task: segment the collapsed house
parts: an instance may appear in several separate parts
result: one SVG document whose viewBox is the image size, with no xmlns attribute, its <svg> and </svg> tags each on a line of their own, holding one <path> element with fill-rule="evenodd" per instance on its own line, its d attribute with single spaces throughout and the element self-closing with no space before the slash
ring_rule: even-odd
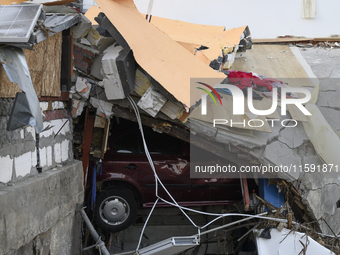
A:
<svg viewBox="0 0 340 255">
<path fill-rule="evenodd" d="M 151 16 L 150 25 L 129 0 L 123 4 L 117 2 L 99 1 L 99 7 L 92 7 L 86 15 L 93 24 L 79 36 L 74 44 L 74 65 L 78 73 L 72 78 L 75 85 L 71 90 L 73 105 L 73 115 L 77 122 L 86 104 L 96 112 L 92 117 L 87 107 L 83 141 L 77 141 L 75 154 L 82 155 L 84 174 L 88 176 L 88 154 L 98 159 L 103 159 L 107 148 L 111 116 L 138 121 L 127 98 L 131 95 L 142 114 L 142 123 L 159 132 L 163 132 L 213 153 L 238 165 L 252 166 L 258 169 L 270 165 L 282 170 L 264 176 L 270 179 L 269 186 L 276 186 L 275 192 L 283 191 L 296 220 L 303 222 L 318 221 L 317 227 L 324 233 L 331 235 L 339 232 L 338 220 L 339 216 L 338 201 L 338 173 L 336 168 L 330 169 L 338 163 L 335 146 L 339 145 L 339 138 L 315 105 L 318 97 L 319 81 L 297 48 L 284 45 L 252 45 L 249 28 L 243 27 L 224 31 L 223 27 L 198 25 Z M 233 91 L 215 85 L 218 96 L 214 98 L 224 107 L 217 108 L 213 97 L 207 97 L 206 102 L 200 97 L 202 92 L 196 89 L 198 83 L 207 86 L 212 94 L 214 84 L 233 84 L 242 90 L 248 87 L 253 87 L 253 109 L 266 110 L 273 108 L 273 87 L 280 95 L 285 88 L 297 90 L 289 94 L 289 98 L 304 98 L 303 89 L 310 91 L 311 99 L 303 103 L 308 111 L 312 112 L 311 116 L 306 115 L 295 104 L 289 104 L 285 115 L 278 109 L 268 114 L 260 115 L 253 114 L 245 103 L 244 116 L 233 116 Z M 241 175 L 242 183 L 246 185 L 246 178 L 255 178 L 261 186 L 268 186 L 268 181 L 263 181 L 257 174 Z M 93 135 L 99 128 L 101 136 L 99 144 L 92 139 Z M 243 194 L 245 208 L 250 207 L 249 194 Z M 329 174 L 324 175 L 322 171 L 314 171 L 317 165 L 324 166 Z M 202 114 L 202 103 L 206 104 L 206 114 Z M 203 178 L 214 177 L 209 172 Z M 309 165 L 314 165 L 314 170 L 310 170 Z M 126 23 L 126 16 L 132 22 Z M 266 195 L 266 191 L 262 198 L 269 199 Z M 282 171 L 289 166 L 290 170 Z"/>
</svg>

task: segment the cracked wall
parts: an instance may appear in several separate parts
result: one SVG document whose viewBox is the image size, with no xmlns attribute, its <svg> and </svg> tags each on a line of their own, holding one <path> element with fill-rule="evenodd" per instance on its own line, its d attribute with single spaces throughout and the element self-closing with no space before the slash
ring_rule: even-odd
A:
<svg viewBox="0 0 340 255">
<path fill-rule="evenodd" d="M 0 171 L 0 186 L 10 182 L 16 182 L 17 180 L 30 175 L 34 175 L 38 173 L 36 169 L 37 161 L 37 157 L 35 131 L 33 127 L 28 126 L 12 131 L 7 131 L 6 129 L 13 104 L 14 99 L 0 98 L 0 163 L 3 167 Z M 64 116 L 60 118 L 44 121 L 44 128 L 51 128 L 39 134 L 40 140 L 39 144 L 40 162 L 43 171 L 55 167 L 59 164 L 68 160 L 73 159 L 72 147 L 73 131 L 72 119 L 68 119 Z M 49 109 L 46 102 L 41 102 L 41 107 L 44 113 L 55 111 L 59 111 L 64 108 L 64 103 L 55 101 Z"/>
</svg>

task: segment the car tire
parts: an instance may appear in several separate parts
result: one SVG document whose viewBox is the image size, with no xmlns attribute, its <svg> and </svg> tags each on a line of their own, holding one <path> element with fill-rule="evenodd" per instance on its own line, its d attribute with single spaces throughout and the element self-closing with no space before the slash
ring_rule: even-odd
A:
<svg viewBox="0 0 340 255">
<path fill-rule="evenodd" d="M 115 189 L 108 190 L 103 192 L 98 195 L 94 212 L 94 219 L 96 224 L 101 228 L 108 231 L 113 232 L 118 232 L 123 230 L 127 228 L 135 221 L 137 214 L 137 203 L 132 191 L 123 188 L 119 189 L 115 188 Z"/>
</svg>

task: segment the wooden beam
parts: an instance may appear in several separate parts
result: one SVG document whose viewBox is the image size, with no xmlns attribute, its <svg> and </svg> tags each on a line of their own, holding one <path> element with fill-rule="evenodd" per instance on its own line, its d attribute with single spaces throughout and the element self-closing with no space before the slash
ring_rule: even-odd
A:
<svg viewBox="0 0 340 255">
<path fill-rule="evenodd" d="M 89 161 L 90 153 L 92 138 L 94 124 L 95 118 L 95 114 L 91 112 L 90 113 L 88 108 L 86 108 L 85 124 L 84 128 L 83 143 L 83 154 L 82 158 L 83 168 L 84 186 L 86 187 L 87 176 L 88 170 Z"/>
</svg>

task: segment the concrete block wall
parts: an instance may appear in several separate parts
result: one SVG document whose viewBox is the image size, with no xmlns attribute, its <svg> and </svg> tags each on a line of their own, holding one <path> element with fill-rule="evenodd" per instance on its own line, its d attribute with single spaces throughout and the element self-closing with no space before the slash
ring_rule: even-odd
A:
<svg viewBox="0 0 340 255">
<path fill-rule="evenodd" d="M 14 99 L 8 99 L 0 98 L 0 164 L 2 167 L 0 170 L 0 185 L 9 182 L 15 182 L 23 177 L 37 174 L 36 166 L 37 162 L 37 157 L 35 131 L 33 127 L 27 126 L 23 128 L 11 131 L 6 130 L 8 120 L 13 105 Z M 40 164 L 43 171 L 55 167 L 59 164 L 69 160 L 73 159 L 72 145 L 73 133 L 72 119 L 69 119 L 63 102 L 56 101 L 52 103 L 41 102 L 41 107 L 47 117 L 44 123 L 44 128 L 51 127 L 40 134 L 40 147 L 39 151 L 40 155 Z"/>
</svg>

